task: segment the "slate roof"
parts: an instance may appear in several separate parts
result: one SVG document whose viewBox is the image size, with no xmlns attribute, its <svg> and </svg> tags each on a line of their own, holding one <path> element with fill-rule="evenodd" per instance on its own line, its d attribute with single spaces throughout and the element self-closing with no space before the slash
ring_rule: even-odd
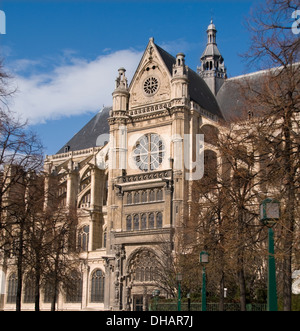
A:
<svg viewBox="0 0 300 331">
<path fill-rule="evenodd" d="M 109 134 L 109 125 L 108 123 L 109 113 L 112 108 L 110 107 L 105 107 L 92 118 L 78 133 L 74 135 L 72 139 L 67 142 L 56 154 L 60 154 L 65 152 L 65 147 L 68 146 L 70 151 L 75 151 L 84 149 L 88 148 L 97 147 L 96 142 L 99 135 L 104 134 Z"/>
<path fill-rule="evenodd" d="M 196 72 L 189 68 L 188 70 L 189 88 L 189 92 L 191 100 L 196 102 L 198 104 L 203 108 L 212 114 L 217 116 L 223 120 L 223 116 L 215 97 L 205 82 Z M 167 67 L 171 75 L 173 70 L 173 65 L 176 64 L 176 58 L 174 57 L 157 45 L 155 45 Z"/>
<path fill-rule="evenodd" d="M 261 83 L 262 76 L 267 72 L 265 71 L 259 71 L 254 73 L 235 77 L 226 80 L 217 95 L 217 101 L 221 110 L 226 121 L 232 121 L 240 119 L 246 119 L 248 115 L 246 102 L 241 89 L 246 87 L 246 82 L 248 81 L 255 86 L 257 90 Z"/>
</svg>

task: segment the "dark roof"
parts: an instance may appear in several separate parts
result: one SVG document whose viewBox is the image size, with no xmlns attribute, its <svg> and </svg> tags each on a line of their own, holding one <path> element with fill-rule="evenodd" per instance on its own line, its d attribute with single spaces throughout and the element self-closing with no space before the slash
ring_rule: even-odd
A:
<svg viewBox="0 0 300 331">
<path fill-rule="evenodd" d="M 205 82 L 196 72 L 189 68 L 188 70 L 189 88 L 189 92 L 191 100 L 194 101 L 204 109 L 212 114 L 217 116 L 222 119 L 223 117 L 216 99 L 210 89 Z M 173 66 L 176 62 L 176 58 L 174 57 L 157 45 L 155 45 L 167 67 L 172 76 Z"/>
<path fill-rule="evenodd" d="M 65 153 L 65 147 L 68 146 L 68 151 L 75 151 L 98 146 L 97 145 L 97 138 L 102 134 L 109 134 L 109 126 L 108 122 L 109 114 L 111 107 L 105 107 L 90 120 L 78 133 L 74 135 L 72 139 L 65 144 L 56 154 Z"/>
<path fill-rule="evenodd" d="M 156 47 L 161 56 L 169 71 L 172 76 L 173 66 L 175 63 L 176 65 L 176 58 L 167 52 L 159 46 L 155 44 Z"/>
<path fill-rule="evenodd" d="M 203 108 L 212 114 L 217 116 L 221 119 L 223 119 L 223 116 L 216 99 L 212 92 L 206 83 L 197 73 L 190 69 L 188 71 L 189 84 L 189 88 L 190 98 Z"/>
<path fill-rule="evenodd" d="M 236 77 L 226 80 L 219 91 L 217 95 L 217 100 L 220 108 L 226 121 L 232 121 L 244 119 L 248 118 L 248 108 L 245 93 L 247 93 L 247 99 L 250 97 L 255 98 L 250 91 L 247 92 L 247 84 L 250 84 L 258 89 L 261 83 L 262 77 L 266 72 L 264 71 L 259 71 L 254 73 Z"/>
<path fill-rule="evenodd" d="M 217 96 L 217 100 L 220 108 L 226 121 L 231 121 L 235 119 L 236 118 L 240 118 L 242 114 L 241 113 L 241 104 L 242 102 L 240 93 L 239 88 L 239 80 L 236 80 L 230 79 L 226 81 L 225 81 L 218 93 Z"/>
</svg>

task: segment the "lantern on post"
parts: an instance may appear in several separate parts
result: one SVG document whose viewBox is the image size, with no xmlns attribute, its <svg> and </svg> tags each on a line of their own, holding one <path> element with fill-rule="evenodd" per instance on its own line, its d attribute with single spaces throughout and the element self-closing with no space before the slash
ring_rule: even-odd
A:
<svg viewBox="0 0 300 331">
<path fill-rule="evenodd" d="M 280 217 L 280 203 L 278 200 L 270 198 L 266 198 L 260 205 L 260 220 L 262 224 L 268 227 L 273 227 L 279 219 Z"/>
<path fill-rule="evenodd" d="M 280 217 L 280 203 L 277 199 L 267 198 L 260 205 L 260 220 L 263 225 L 268 227 L 268 285 L 267 308 L 268 311 L 278 311 L 277 296 L 276 273 L 275 259 L 274 238 L 274 233 L 273 228 L 275 224 L 276 224 Z"/>
<path fill-rule="evenodd" d="M 205 265 L 207 265 L 209 261 L 209 255 L 206 251 L 202 251 L 200 254 L 200 264 L 201 264 L 203 268 L 202 271 L 202 311 L 206 311 L 206 274 Z"/>
<path fill-rule="evenodd" d="M 178 284 L 178 311 L 181 311 L 181 284 L 183 277 L 181 273 L 178 273 L 176 276 L 176 280 Z"/>
</svg>

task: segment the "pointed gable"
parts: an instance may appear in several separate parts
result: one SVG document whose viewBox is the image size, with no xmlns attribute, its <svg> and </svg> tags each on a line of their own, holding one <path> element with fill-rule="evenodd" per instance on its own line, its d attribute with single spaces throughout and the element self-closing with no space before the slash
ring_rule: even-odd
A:
<svg viewBox="0 0 300 331">
<path fill-rule="evenodd" d="M 172 78 L 173 66 L 176 62 L 176 58 L 159 46 L 155 44 L 153 38 L 150 38 L 149 42 L 134 76 L 131 83 L 130 88 L 131 97 L 130 104 L 130 108 L 138 107 L 148 103 L 162 102 L 170 99 L 171 97 L 170 93 L 171 87 L 170 83 Z M 221 119 L 224 119 L 215 97 L 205 82 L 196 72 L 189 68 L 188 67 L 189 90 L 190 100 L 195 102 L 204 109 L 214 115 Z M 143 90 L 143 84 L 146 78 L 152 76 L 158 75 L 160 87 L 158 94 L 153 95 L 153 97 L 145 96 Z"/>
<path fill-rule="evenodd" d="M 170 100 L 171 96 L 171 73 L 167 64 L 161 54 L 159 47 L 154 42 L 153 38 L 150 38 L 149 42 L 131 82 L 129 89 L 130 96 L 129 107 L 131 109 L 137 108 L 150 103 L 161 103 Z"/>
</svg>

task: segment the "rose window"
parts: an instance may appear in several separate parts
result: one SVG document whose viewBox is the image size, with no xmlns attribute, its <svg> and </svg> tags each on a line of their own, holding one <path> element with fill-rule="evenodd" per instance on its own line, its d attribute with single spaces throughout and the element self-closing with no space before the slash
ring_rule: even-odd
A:
<svg viewBox="0 0 300 331">
<path fill-rule="evenodd" d="M 165 154 L 165 146 L 160 136 L 156 134 L 149 134 L 140 138 L 136 144 L 134 152 L 134 159 L 136 164 L 139 169 L 146 172 L 155 170 L 159 168 L 163 161 Z"/>
<path fill-rule="evenodd" d="M 146 94 L 151 95 L 155 94 L 157 92 L 159 84 L 158 79 L 154 77 L 149 77 L 151 78 L 146 79 L 144 83 L 144 90 Z"/>
</svg>

